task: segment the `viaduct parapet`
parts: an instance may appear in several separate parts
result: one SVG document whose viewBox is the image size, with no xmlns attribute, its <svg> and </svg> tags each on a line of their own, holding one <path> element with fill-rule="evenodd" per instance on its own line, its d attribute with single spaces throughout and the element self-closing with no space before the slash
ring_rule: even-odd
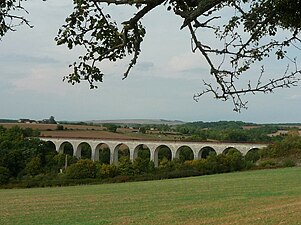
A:
<svg viewBox="0 0 301 225">
<path fill-rule="evenodd" d="M 73 150 L 73 155 L 77 157 L 77 158 L 81 158 L 81 150 L 85 143 L 91 147 L 91 158 L 94 162 L 99 160 L 99 151 L 104 147 L 109 148 L 110 152 L 110 164 L 118 164 L 118 153 L 120 146 L 124 145 L 129 148 L 130 155 L 130 159 L 134 161 L 136 157 L 137 159 L 139 149 L 143 147 L 147 147 L 150 152 L 150 158 L 154 163 L 157 168 L 158 165 L 158 153 L 160 148 L 164 146 L 170 149 L 171 153 L 171 159 L 179 158 L 180 152 L 183 147 L 189 147 L 193 153 L 195 159 L 199 159 L 204 158 L 204 151 L 209 149 L 217 154 L 221 154 L 226 152 L 229 148 L 234 148 L 241 152 L 245 156 L 250 150 L 258 149 L 268 146 L 264 144 L 242 143 L 225 143 L 203 142 L 191 142 L 169 141 L 159 141 L 137 140 L 110 140 L 92 139 L 88 139 L 46 138 L 39 138 L 44 141 L 54 143 L 57 153 L 64 153 L 64 146 L 68 143 L 72 144 Z"/>
</svg>

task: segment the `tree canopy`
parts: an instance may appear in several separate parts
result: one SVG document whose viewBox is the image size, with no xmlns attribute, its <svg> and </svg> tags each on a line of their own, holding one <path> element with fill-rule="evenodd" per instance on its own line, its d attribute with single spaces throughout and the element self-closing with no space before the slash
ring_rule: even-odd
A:
<svg viewBox="0 0 301 225">
<path fill-rule="evenodd" d="M 72 72 L 63 78 L 72 84 L 84 81 L 89 82 L 91 88 L 96 88 L 98 83 L 103 81 L 103 72 L 101 68 L 101 63 L 106 60 L 115 61 L 131 56 L 128 66 L 124 74 L 123 79 L 127 77 L 137 61 L 142 50 L 141 45 L 148 29 L 142 24 L 142 19 L 154 9 L 158 7 L 165 7 L 168 14 L 172 13 L 183 20 L 181 30 L 188 30 L 191 37 L 191 49 L 193 53 L 199 52 L 208 65 L 208 72 L 214 78 L 214 82 L 204 81 L 204 90 L 193 96 L 196 101 L 205 94 L 212 93 L 216 99 L 229 100 L 233 102 L 235 111 L 239 111 L 243 108 L 247 108 L 247 101 L 242 98 L 246 93 L 268 93 L 280 88 L 288 88 L 299 84 L 301 71 L 298 67 L 297 55 L 290 56 L 292 49 L 301 50 L 301 40 L 300 36 L 301 24 L 301 0 L 296 0 L 73 0 L 74 10 L 66 19 L 65 23 L 59 30 L 55 39 L 58 45 L 66 45 L 70 50 L 80 46 L 84 47 L 85 51 L 71 66 Z M 24 15 L 28 13 L 21 3 L 26 0 L 7 0 L 0 3 L 0 41 L 7 31 L 14 31 L 16 26 L 23 24 L 31 25 Z M 122 7 L 126 5 L 135 9 L 135 13 L 125 21 L 118 23 L 114 18 L 114 11 L 108 11 L 112 7 Z M 287 66 L 278 74 L 273 73 L 271 77 L 267 76 L 267 58 L 285 61 Z M 244 78 L 246 74 L 251 74 L 251 78 Z M 212 42 L 211 35 L 217 40 Z"/>
</svg>

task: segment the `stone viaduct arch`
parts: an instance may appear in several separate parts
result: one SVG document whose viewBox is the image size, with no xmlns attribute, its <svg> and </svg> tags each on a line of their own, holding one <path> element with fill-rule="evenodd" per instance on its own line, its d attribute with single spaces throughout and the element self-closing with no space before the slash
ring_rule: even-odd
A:
<svg viewBox="0 0 301 225">
<path fill-rule="evenodd" d="M 149 156 L 150 154 L 150 150 L 148 146 L 144 144 L 140 144 L 138 145 L 134 148 L 132 157 L 131 156 L 131 160 L 135 160 L 138 156 L 139 150 L 145 150 L 149 151 Z"/>
<path fill-rule="evenodd" d="M 183 149 L 184 151 L 184 147 L 185 148 L 189 149 L 193 154 L 193 150 L 187 145 L 182 145 L 182 146 L 176 149 L 175 154 L 175 158 L 180 158 L 180 154 Z M 194 159 L 194 156 L 193 157 Z"/>
<path fill-rule="evenodd" d="M 222 154 L 224 150 L 230 148 L 234 148 L 241 152 L 245 156 L 250 150 L 255 149 L 259 149 L 267 146 L 265 144 L 245 143 L 222 143 L 200 142 L 157 141 L 139 140 L 111 140 L 83 139 L 49 138 L 39 138 L 44 141 L 51 142 L 55 145 L 56 152 L 63 153 L 65 144 L 70 143 L 73 148 L 73 155 L 77 157 L 77 158 L 81 158 L 81 147 L 83 143 L 87 143 L 91 148 L 91 158 L 93 161 L 97 161 L 99 157 L 99 152 L 102 146 L 106 146 L 110 151 L 110 164 L 118 164 L 118 146 L 123 144 L 129 148 L 130 156 L 130 160 L 134 161 L 133 160 L 137 157 L 138 153 L 139 146 L 147 146 L 150 152 L 150 158 L 154 163 L 157 168 L 158 164 L 158 150 L 160 146 L 167 146 L 171 151 L 171 159 L 179 157 L 179 149 L 184 146 L 189 147 L 192 151 L 195 159 L 199 159 L 205 156 L 204 150 L 209 148 L 216 152 L 216 154 Z"/>
</svg>

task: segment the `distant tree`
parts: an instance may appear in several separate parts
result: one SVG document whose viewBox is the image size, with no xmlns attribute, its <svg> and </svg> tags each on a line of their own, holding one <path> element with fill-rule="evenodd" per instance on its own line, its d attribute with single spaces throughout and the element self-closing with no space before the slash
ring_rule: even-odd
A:
<svg viewBox="0 0 301 225">
<path fill-rule="evenodd" d="M 108 131 L 116 133 L 117 131 L 118 126 L 114 124 L 109 123 L 107 124 L 103 124 L 103 125 Z"/>
<path fill-rule="evenodd" d="M 55 129 L 60 130 L 64 130 L 64 126 L 62 125 L 57 125 L 57 128 Z"/>
<path fill-rule="evenodd" d="M 49 120 L 48 121 L 49 124 L 57 124 L 57 122 L 55 120 L 54 116 L 50 116 Z"/>
<path fill-rule="evenodd" d="M 301 137 L 296 135 L 287 135 L 283 140 L 277 141 L 271 144 L 267 147 L 263 149 L 260 149 L 259 154 L 260 152 L 261 157 L 268 157 L 272 158 L 287 157 L 291 156 L 295 157 L 295 156 L 300 154 L 301 152 Z"/>
<path fill-rule="evenodd" d="M 245 142 L 249 140 L 249 138 L 247 134 L 244 130 L 229 130 L 226 134 L 224 138 L 224 140 L 238 142 Z"/>
<path fill-rule="evenodd" d="M 143 126 L 142 125 L 139 129 L 139 132 L 145 134 L 146 132 L 146 128 Z"/>
</svg>

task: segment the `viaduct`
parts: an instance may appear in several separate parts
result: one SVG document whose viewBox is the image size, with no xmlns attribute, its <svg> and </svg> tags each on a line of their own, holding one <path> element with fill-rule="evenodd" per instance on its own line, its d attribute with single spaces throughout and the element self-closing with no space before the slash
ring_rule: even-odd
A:
<svg viewBox="0 0 301 225">
<path fill-rule="evenodd" d="M 169 141 L 159 141 L 137 140 L 112 140 L 90 139 L 45 138 L 39 138 L 44 141 L 54 143 L 57 152 L 64 153 L 64 146 L 68 143 L 72 145 L 73 151 L 73 155 L 77 157 L 77 158 L 81 158 L 81 150 L 84 145 L 87 144 L 91 147 L 91 158 L 94 162 L 99 160 L 99 151 L 105 147 L 110 149 L 110 164 L 118 164 L 118 152 L 121 146 L 128 147 L 130 154 L 130 159 L 133 160 L 138 157 L 138 151 L 143 148 L 148 148 L 150 152 L 150 158 L 154 163 L 157 168 L 159 162 L 158 157 L 158 152 L 161 147 L 166 147 L 170 149 L 171 153 L 171 160 L 179 157 L 181 149 L 184 147 L 189 147 L 193 153 L 195 159 L 205 158 L 209 151 L 213 151 L 218 154 L 226 153 L 230 148 L 234 148 L 241 152 L 245 156 L 249 151 L 265 147 L 267 146 L 263 144 L 243 143 L 225 143 L 203 142 L 191 142 Z"/>
</svg>

